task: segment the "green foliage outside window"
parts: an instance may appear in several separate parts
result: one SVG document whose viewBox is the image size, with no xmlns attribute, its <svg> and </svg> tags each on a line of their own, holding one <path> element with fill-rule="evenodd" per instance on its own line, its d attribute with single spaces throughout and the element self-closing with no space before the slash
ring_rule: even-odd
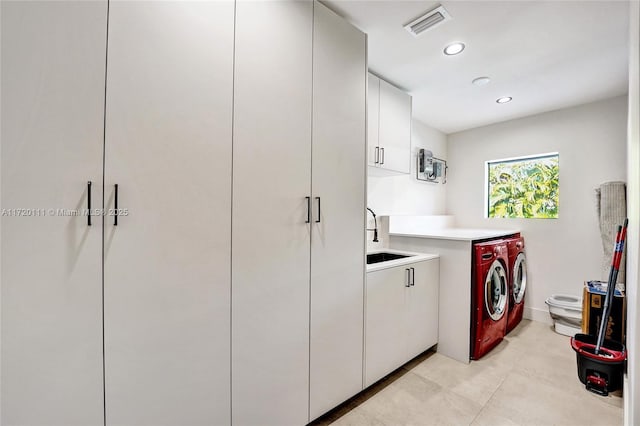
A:
<svg viewBox="0 0 640 426">
<path fill-rule="evenodd" d="M 558 154 L 537 157 L 493 162 L 487 162 L 488 176 L 488 217 L 493 218 L 558 218 L 559 192 L 559 158 Z"/>
</svg>

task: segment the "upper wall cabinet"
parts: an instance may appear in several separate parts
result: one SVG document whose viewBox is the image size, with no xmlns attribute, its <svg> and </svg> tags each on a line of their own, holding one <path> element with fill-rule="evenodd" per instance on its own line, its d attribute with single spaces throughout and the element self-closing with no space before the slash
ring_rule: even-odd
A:
<svg viewBox="0 0 640 426">
<path fill-rule="evenodd" d="M 381 176 L 410 173 L 411 125 L 412 101 L 411 96 L 385 81 L 369 73 L 368 90 L 368 156 L 369 174 L 376 176 Z"/>
</svg>

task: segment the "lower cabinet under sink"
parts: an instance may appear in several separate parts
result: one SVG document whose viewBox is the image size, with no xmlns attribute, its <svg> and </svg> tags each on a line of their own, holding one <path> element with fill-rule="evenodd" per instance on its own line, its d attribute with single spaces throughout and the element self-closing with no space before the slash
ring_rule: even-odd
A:
<svg viewBox="0 0 640 426">
<path fill-rule="evenodd" d="M 416 261 L 367 272 L 365 331 L 365 387 L 369 386 L 431 347 L 437 343 L 438 339 L 439 257 L 426 260 L 416 257 Z M 374 253 L 375 255 L 395 253 Z M 398 255 L 405 258 L 411 256 Z"/>
</svg>

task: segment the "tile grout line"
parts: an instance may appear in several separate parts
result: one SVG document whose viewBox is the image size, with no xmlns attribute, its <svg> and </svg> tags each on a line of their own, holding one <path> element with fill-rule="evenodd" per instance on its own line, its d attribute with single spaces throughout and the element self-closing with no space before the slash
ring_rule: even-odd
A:
<svg viewBox="0 0 640 426">
<path fill-rule="evenodd" d="M 430 384 L 436 385 L 441 391 L 450 392 L 460 398 L 475 402 L 466 396 L 460 394 L 455 391 L 448 388 L 438 383 L 419 374 L 412 371 L 404 366 L 403 365 L 402 369 L 407 370 L 403 377 L 407 375 L 407 374 L 411 374 L 417 377 L 425 383 Z M 483 404 L 478 412 L 474 417 L 468 425 L 471 426 L 493 398 L 498 389 L 502 386 L 508 375 L 501 379 L 500 383 L 492 393 L 490 397 L 485 404 Z"/>
<path fill-rule="evenodd" d="M 494 397 L 497 392 L 501 387 L 504 383 L 509 375 L 513 373 L 510 370 L 500 381 L 499 385 L 496 388 L 492 393 L 489 399 L 484 403 L 482 407 L 471 422 L 469 424 L 470 426 L 476 421 L 479 416 L 487 407 Z"/>
</svg>

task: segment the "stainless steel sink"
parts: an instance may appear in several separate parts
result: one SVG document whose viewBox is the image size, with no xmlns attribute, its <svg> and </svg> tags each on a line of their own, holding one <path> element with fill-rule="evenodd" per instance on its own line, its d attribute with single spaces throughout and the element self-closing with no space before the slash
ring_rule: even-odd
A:
<svg viewBox="0 0 640 426">
<path fill-rule="evenodd" d="M 410 257 L 410 255 L 406 255 L 394 253 L 384 252 L 377 253 L 367 254 L 367 264 L 373 264 L 393 260 L 405 258 Z"/>
</svg>

